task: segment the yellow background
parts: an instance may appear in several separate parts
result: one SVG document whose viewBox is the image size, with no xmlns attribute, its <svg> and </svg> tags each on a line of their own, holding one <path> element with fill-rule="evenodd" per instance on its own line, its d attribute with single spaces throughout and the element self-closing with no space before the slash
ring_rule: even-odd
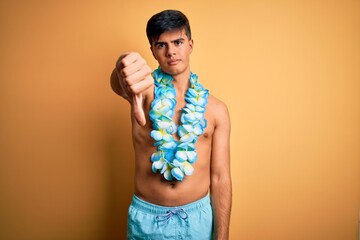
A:
<svg viewBox="0 0 360 240">
<path fill-rule="evenodd" d="M 132 193 L 134 167 L 128 104 L 110 90 L 109 77 L 118 56 L 125 51 L 140 51 L 154 69 L 156 64 L 151 55 L 145 33 L 146 22 L 155 12 L 173 7 L 182 11 L 190 18 L 195 46 L 192 56 L 192 70 L 200 76 L 201 82 L 228 105 L 232 121 L 232 148 L 233 206 L 231 226 L 231 239 L 256 240 L 264 239 L 285 240 L 356 240 L 359 217 L 360 176 L 360 2 L 348 0 L 328 1 L 263 1 L 259 0 L 219 1 L 142 1 L 138 0 L 126 1 L 43 1 L 39 0 L 21 1 L 2 0 L 0 6 L 0 239 L 9 240 L 32 239 L 61 240 L 124 239 L 127 209 Z"/>
</svg>

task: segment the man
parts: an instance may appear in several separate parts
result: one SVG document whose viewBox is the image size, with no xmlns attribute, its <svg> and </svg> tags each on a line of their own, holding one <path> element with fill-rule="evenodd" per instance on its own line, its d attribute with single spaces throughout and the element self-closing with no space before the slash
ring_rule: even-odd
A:
<svg viewBox="0 0 360 240">
<path fill-rule="evenodd" d="M 189 60 L 194 45 L 188 20 L 183 13 L 173 10 L 167 10 L 154 15 L 148 22 L 146 30 L 153 56 L 159 62 L 159 68 L 152 73 L 145 60 L 137 53 L 126 53 L 121 55 L 111 76 L 112 89 L 131 104 L 132 133 L 135 156 L 135 194 L 129 209 L 128 224 L 128 239 L 212 239 L 228 239 L 231 204 L 230 149 L 229 145 L 230 125 L 228 110 L 224 103 L 212 96 L 199 82 L 196 75 L 191 73 Z"/>
</svg>

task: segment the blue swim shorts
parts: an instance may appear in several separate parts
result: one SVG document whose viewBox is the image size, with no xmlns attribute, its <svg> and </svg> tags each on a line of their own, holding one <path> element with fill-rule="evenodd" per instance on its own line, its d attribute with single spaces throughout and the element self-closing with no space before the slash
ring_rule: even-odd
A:
<svg viewBox="0 0 360 240">
<path fill-rule="evenodd" d="M 213 217 L 212 208 L 210 202 L 210 198 L 208 195 L 201 199 L 192 203 L 181 206 L 173 207 L 169 207 L 161 206 L 149 203 L 141 199 L 134 195 L 132 202 L 129 208 L 127 232 L 127 239 L 132 240 L 154 240 L 163 239 L 210 240 L 212 236 L 213 224 Z"/>
</svg>

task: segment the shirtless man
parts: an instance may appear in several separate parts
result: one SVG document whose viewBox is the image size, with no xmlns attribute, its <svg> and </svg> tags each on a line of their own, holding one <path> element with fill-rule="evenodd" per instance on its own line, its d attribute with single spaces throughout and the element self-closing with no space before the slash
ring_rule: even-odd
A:
<svg viewBox="0 0 360 240">
<path fill-rule="evenodd" d="M 212 239 L 228 239 L 231 205 L 230 151 L 229 145 L 230 125 L 229 115 L 226 105 L 212 95 L 207 96 L 207 91 L 200 85 L 196 88 L 190 82 L 196 80 L 190 70 L 189 59 L 194 46 L 188 19 L 181 12 L 173 10 L 167 10 L 154 15 L 147 23 L 147 33 L 152 53 L 159 64 L 159 68 L 152 74 L 150 68 L 140 54 L 134 52 L 122 54 L 117 62 L 111 77 L 112 89 L 131 104 L 132 134 L 135 153 L 135 194 L 129 209 L 128 228 L 128 239 Z M 196 125 L 197 133 L 188 134 L 185 128 L 180 131 L 168 129 L 171 124 L 171 119 L 180 129 L 182 125 L 191 124 Z M 174 107 L 172 114 L 166 111 L 170 118 L 161 122 L 162 117 L 157 113 L 164 107 Z M 171 86 L 159 85 L 153 85 L 164 77 L 172 80 Z M 189 88 L 195 89 L 200 95 L 189 100 Z M 184 142 L 187 149 L 181 152 L 178 146 Z M 182 119 L 182 114 L 186 115 L 185 106 L 190 113 Z M 175 147 L 165 147 L 170 143 L 176 143 Z M 155 102 L 164 106 L 156 109 Z M 199 103 L 198 112 L 192 108 Z M 162 101 L 165 95 L 167 99 Z M 195 146 L 196 150 L 190 147 Z"/>
</svg>

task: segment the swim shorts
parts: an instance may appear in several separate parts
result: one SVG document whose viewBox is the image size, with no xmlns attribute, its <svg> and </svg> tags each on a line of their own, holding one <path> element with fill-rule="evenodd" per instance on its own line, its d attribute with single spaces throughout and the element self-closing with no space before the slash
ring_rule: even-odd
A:
<svg viewBox="0 0 360 240">
<path fill-rule="evenodd" d="M 173 207 L 169 207 L 161 206 L 149 203 L 141 199 L 134 195 L 132 202 L 129 208 L 127 232 L 127 239 L 132 240 L 154 240 L 163 239 L 210 240 L 212 236 L 213 222 L 213 217 L 212 208 L 210 202 L 210 198 L 208 195 L 201 199 L 192 203 L 181 206 Z"/>
</svg>

